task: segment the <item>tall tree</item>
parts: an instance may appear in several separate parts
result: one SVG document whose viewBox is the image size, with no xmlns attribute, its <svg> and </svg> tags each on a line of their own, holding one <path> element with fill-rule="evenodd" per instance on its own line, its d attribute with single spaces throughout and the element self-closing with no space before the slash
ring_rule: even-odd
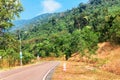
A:
<svg viewBox="0 0 120 80">
<path fill-rule="evenodd" d="M 1 33 L 5 31 L 4 30 L 9 28 L 9 27 L 13 26 L 12 20 L 13 20 L 17 17 L 19 17 L 19 13 L 24 10 L 23 9 L 23 8 L 20 2 L 20 0 L 0 0 L 0 31 Z"/>
<path fill-rule="evenodd" d="M 0 0 L 0 45 L 4 42 L 4 38 L 5 38 L 4 34 L 6 31 L 5 30 L 11 27 L 12 26 L 13 26 L 12 20 L 13 20 L 17 17 L 19 17 L 19 13 L 24 10 L 23 9 L 23 8 L 20 2 L 20 0 Z"/>
</svg>

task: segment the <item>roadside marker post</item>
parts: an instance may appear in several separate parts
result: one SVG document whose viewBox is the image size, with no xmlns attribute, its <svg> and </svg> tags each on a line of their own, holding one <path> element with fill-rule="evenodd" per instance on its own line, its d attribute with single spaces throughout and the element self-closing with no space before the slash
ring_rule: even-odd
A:
<svg viewBox="0 0 120 80">
<path fill-rule="evenodd" d="M 66 63 L 64 63 L 63 66 L 63 71 L 67 72 L 66 71 Z"/>
<path fill-rule="evenodd" d="M 2 56 L 0 56 L 0 59 L 2 59 Z"/>
<path fill-rule="evenodd" d="M 38 54 L 37 56 L 37 60 L 38 62 L 40 58 Z"/>
<path fill-rule="evenodd" d="M 22 66 L 22 52 L 20 50 L 20 66 Z"/>
</svg>

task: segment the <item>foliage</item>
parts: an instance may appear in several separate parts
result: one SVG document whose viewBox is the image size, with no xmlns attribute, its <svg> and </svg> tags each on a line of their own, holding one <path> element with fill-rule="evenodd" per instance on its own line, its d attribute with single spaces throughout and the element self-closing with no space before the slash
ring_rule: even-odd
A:
<svg viewBox="0 0 120 80">
<path fill-rule="evenodd" d="M 5 29 L 12 26 L 13 25 L 11 21 L 15 19 L 16 16 L 19 17 L 19 11 L 20 13 L 23 9 L 19 1 L 20 0 L 0 0 L 0 28 Z"/>
<path fill-rule="evenodd" d="M 66 57 L 66 61 L 73 53 L 79 52 L 82 56 L 86 56 L 88 57 L 95 53 L 95 52 L 97 48 L 97 43 L 107 41 L 111 41 L 114 43 L 119 43 L 120 35 L 119 21 L 120 21 L 119 17 L 120 7 L 119 0 L 111 0 L 107 1 L 101 0 L 89 0 L 89 2 L 85 4 L 84 3 L 80 3 L 78 6 L 78 7 L 71 9 L 73 10 L 68 10 L 65 12 L 60 13 L 56 13 L 49 15 L 48 19 L 43 21 L 38 19 L 37 22 L 33 22 L 28 25 L 26 30 L 28 34 L 24 34 L 24 28 L 22 31 L 22 38 L 24 41 L 23 51 L 24 50 L 34 54 L 36 57 L 38 54 L 42 57 L 51 56 L 57 56 L 55 57 L 63 56 L 65 53 Z"/>
<path fill-rule="evenodd" d="M 26 64 L 31 63 L 31 62 L 35 57 L 33 54 L 26 52 L 23 53 L 23 59 L 22 57 L 23 63 L 24 64 Z"/>
<path fill-rule="evenodd" d="M 0 55 L 2 58 L 2 60 L 0 61 L 2 61 L 6 60 L 8 62 L 9 66 L 9 67 L 17 65 L 15 64 L 18 63 L 19 59 L 19 45 L 20 45 L 16 37 L 8 32 L 8 29 L 13 26 L 12 20 L 15 20 L 15 18 L 19 17 L 19 13 L 24 10 L 23 9 L 23 8 L 19 0 L 0 0 Z M 30 61 L 30 59 L 26 58 L 27 60 L 25 61 Z M 1 62 L 0 66 L 2 63 L 3 62 Z"/>
<path fill-rule="evenodd" d="M 98 34 L 93 31 L 92 30 L 90 26 L 87 26 L 85 27 L 81 30 L 77 30 L 73 32 L 72 37 L 73 35 L 72 39 L 73 43 L 72 41 L 72 48 L 73 52 L 75 52 L 79 51 L 83 57 L 84 55 L 85 57 L 86 53 L 89 53 L 89 57 L 91 54 L 95 54 L 95 52 L 97 48 L 98 38 Z"/>
</svg>

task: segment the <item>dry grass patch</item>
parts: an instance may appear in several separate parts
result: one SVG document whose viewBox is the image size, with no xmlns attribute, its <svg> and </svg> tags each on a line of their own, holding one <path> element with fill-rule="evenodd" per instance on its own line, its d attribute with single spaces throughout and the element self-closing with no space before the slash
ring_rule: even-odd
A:
<svg viewBox="0 0 120 80">
<path fill-rule="evenodd" d="M 104 43 L 99 44 L 98 55 L 97 55 L 99 59 L 106 60 L 107 60 L 107 63 L 104 63 L 103 66 L 99 67 L 103 70 L 105 70 L 111 72 L 115 74 L 120 75 L 120 46 L 118 45 L 114 45 L 108 42 L 104 42 Z"/>
<path fill-rule="evenodd" d="M 53 75 L 52 80 L 120 80 L 120 76 L 118 75 L 113 74 L 108 72 L 102 71 L 88 65 L 88 64 L 80 62 L 74 62 L 70 61 L 66 62 L 62 61 L 60 65 L 59 65 L 57 69 L 56 67 L 55 73 Z M 66 63 L 67 64 L 66 69 L 66 71 L 63 71 L 63 64 Z"/>
</svg>

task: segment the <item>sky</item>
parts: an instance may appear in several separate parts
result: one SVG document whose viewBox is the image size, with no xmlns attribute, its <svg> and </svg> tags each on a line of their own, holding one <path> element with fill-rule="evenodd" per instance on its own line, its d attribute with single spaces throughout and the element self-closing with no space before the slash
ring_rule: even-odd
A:
<svg viewBox="0 0 120 80">
<path fill-rule="evenodd" d="M 21 0 L 22 5 L 24 9 L 25 10 L 21 13 L 20 14 L 20 18 L 18 19 L 30 19 L 42 14 L 46 13 L 50 13 L 61 12 L 72 9 L 73 8 L 78 6 L 80 4 L 78 3 L 84 2 L 82 3 L 86 3 L 89 1 L 87 0 Z"/>
</svg>

